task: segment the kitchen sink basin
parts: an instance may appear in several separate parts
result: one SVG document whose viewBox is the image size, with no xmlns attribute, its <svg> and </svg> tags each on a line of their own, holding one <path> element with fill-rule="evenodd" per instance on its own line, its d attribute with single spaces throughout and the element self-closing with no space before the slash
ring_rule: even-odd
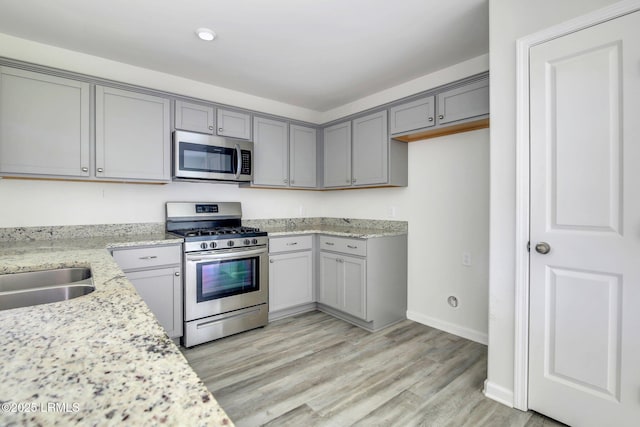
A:
<svg viewBox="0 0 640 427">
<path fill-rule="evenodd" d="M 43 304 L 67 300 L 89 294 L 95 290 L 90 269 L 86 268 L 63 268 L 47 270 L 0 275 L 0 310 Z"/>
</svg>

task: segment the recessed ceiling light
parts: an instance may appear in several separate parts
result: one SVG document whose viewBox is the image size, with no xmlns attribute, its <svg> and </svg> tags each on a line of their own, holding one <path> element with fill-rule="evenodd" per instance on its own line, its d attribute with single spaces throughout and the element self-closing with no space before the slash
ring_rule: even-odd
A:
<svg viewBox="0 0 640 427">
<path fill-rule="evenodd" d="M 211 41 L 215 39 L 216 35 L 213 31 L 207 28 L 200 28 L 196 30 L 196 33 L 200 39 L 207 41 Z"/>
</svg>

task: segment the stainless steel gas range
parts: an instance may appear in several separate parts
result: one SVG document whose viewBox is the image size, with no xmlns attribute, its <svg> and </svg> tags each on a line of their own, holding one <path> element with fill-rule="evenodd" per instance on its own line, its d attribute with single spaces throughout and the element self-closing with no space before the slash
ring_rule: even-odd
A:
<svg viewBox="0 0 640 427">
<path fill-rule="evenodd" d="M 241 206 L 239 202 L 168 202 L 166 206 L 166 230 L 184 238 L 184 333 L 181 344 L 188 347 L 266 325 L 268 321 L 268 266 L 267 233 L 254 228 L 241 226 Z"/>
</svg>

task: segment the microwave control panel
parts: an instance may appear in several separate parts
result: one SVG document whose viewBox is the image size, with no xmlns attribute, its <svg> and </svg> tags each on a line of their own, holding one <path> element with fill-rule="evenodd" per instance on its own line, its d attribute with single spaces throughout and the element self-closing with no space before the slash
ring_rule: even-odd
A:
<svg viewBox="0 0 640 427">
<path fill-rule="evenodd" d="M 251 151 L 247 150 L 241 150 L 241 172 L 239 173 L 246 175 L 251 175 Z"/>
</svg>

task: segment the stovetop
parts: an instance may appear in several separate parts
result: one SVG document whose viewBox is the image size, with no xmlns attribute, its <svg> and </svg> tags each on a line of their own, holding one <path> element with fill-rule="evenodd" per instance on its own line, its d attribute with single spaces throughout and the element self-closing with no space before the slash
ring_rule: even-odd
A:
<svg viewBox="0 0 640 427">
<path fill-rule="evenodd" d="M 185 240 L 197 240 L 192 238 L 209 238 L 213 239 L 233 237 L 248 237 L 263 236 L 267 234 L 254 227 L 247 227 L 242 226 L 238 227 L 225 227 L 203 228 L 197 228 L 181 230 L 175 230 L 172 232 L 185 238 Z M 204 239 L 196 239 L 200 241 Z"/>
</svg>

